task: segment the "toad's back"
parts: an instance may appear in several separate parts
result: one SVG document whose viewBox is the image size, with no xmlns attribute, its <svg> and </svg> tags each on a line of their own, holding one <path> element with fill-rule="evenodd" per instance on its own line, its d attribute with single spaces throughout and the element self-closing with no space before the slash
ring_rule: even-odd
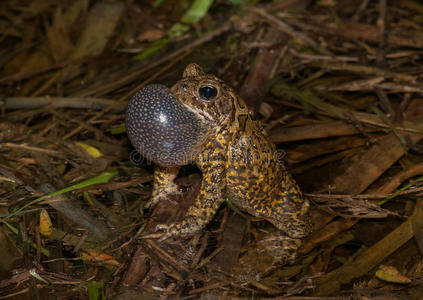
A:
<svg viewBox="0 0 423 300">
<path fill-rule="evenodd" d="M 202 171 L 207 174 L 207 169 L 212 168 L 214 162 L 224 160 L 226 166 L 219 171 L 225 174 L 225 179 L 222 183 L 225 187 L 225 194 L 238 208 L 258 217 L 263 217 L 291 237 L 296 238 L 304 237 L 309 231 L 309 226 L 307 213 L 309 205 L 304 199 L 296 183 L 286 170 L 282 161 L 282 153 L 277 151 L 275 145 L 270 142 L 260 123 L 254 120 L 251 113 L 242 99 L 237 96 L 234 100 L 234 110 L 231 119 L 202 150 L 195 161 Z M 203 176 L 203 181 L 207 181 L 212 185 L 218 177 L 209 177 Z"/>
</svg>

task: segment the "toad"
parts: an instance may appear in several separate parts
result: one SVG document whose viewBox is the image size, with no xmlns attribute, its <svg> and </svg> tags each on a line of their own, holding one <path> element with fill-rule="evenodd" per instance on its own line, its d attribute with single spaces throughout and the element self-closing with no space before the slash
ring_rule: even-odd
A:
<svg viewBox="0 0 423 300">
<path fill-rule="evenodd" d="M 194 202 L 189 208 L 182 222 L 168 225 L 159 225 L 158 229 L 165 230 L 161 240 L 181 235 L 191 234 L 201 231 L 213 217 L 221 204 L 228 198 L 238 208 L 254 216 L 265 219 L 282 231 L 281 240 L 283 255 L 292 262 L 302 239 L 310 232 L 308 217 L 309 202 L 303 198 L 299 187 L 285 168 L 274 145 L 270 142 L 259 121 L 255 120 L 253 114 L 244 101 L 225 83 L 213 75 L 205 74 L 199 65 L 191 64 L 186 67 L 182 79 L 169 89 L 162 85 L 154 84 L 146 86 L 135 94 L 129 103 L 126 114 L 126 122 L 128 135 L 135 148 L 145 157 L 156 163 L 152 198 L 149 204 L 153 205 L 170 194 L 178 194 L 178 189 L 174 181 L 181 166 L 194 162 L 202 172 L 202 182 L 199 194 Z"/>
</svg>

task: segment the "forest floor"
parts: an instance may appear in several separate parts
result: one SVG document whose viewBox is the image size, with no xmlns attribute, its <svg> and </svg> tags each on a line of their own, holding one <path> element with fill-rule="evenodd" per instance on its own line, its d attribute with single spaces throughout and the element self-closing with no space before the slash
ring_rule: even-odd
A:
<svg viewBox="0 0 423 300">
<path fill-rule="evenodd" d="M 417 0 L 392 1 L 382 0 L 283 0 L 276 1 L 220 0 L 92 1 L 14 0 L 1 2 L 0 36 L 0 299 L 328 299 L 423 299 L 423 4 Z M 222 204 L 213 220 L 200 234 L 161 241 L 150 236 L 158 223 L 179 221 L 197 195 L 201 182 L 200 172 L 192 164 L 182 168 L 177 183 L 185 192 L 151 208 L 145 207 L 151 196 L 154 166 L 135 151 L 125 132 L 125 108 L 132 94 L 150 83 L 159 83 L 170 87 L 182 77 L 185 66 L 194 62 L 225 81 L 253 108 L 269 136 L 283 155 L 283 162 L 311 203 L 312 233 L 303 240 L 295 264 L 279 265 L 258 241 L 276 230 L 270 223 L 239 212 L 229 204 Z"/>
</svg>

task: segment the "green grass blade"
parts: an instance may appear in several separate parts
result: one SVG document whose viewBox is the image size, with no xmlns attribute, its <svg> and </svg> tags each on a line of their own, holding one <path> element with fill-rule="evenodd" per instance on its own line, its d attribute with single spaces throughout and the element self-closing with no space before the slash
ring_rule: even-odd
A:
<svg viewBox="0 0 423 300">
<path fill-rule="evenodd" d="M 104 283 L 102 282 L 97 282 L 91 281 L 93 282 L 87 282 L 88 294 L 88 299 L 91 300 L 101 300 L 105 299 L 104 287 Z"/>
<path fill-rule="evenodd" d="M 418 182 L 423 181 L 423 176 L 418 178 L 417 179 L 412 181 L 408 184 L 401 188 L 396 190 L 396 191 L 384 199 L 379 202 L 378 205 L 382 205 L 386 203 L 391 200 L 397 196 L 403 191 L 407 190 L 408 189 Z"/>
<path fill-rule="evenodd" d="M 169 38 L 165 38 L 160 39 L 155 41 L 148 47 L 134 57 L 134 60 L 141 60 L 153 54 L 158 51 L 164 47 L 169 43 L 169 39 L 175 37 L 180 36 L 189 30 L 191 28 L 187 24 L 195 24 L 199 22 L 205 15 L 208 11 L 214 0 L 195 0 L 191 6 L 181 19 L 181 22 L 176 23 L 168 30 L 167 34 Z M 159 5 L 161 3 L 156 1 Z"/>
<path fill-rule="evenodd" d="M 99 175 L 81 182 L 76 184 L 54 192 L 44 196 L 38 198 L 26 204 L 21 207 L 16 211 L 10 214 L 2 220 L 4 220 L 18 214 L 24 209 L 29 206 L 39 202 L 53 196 L 59 195 L 64 193 L 98 184 L 107 183 L 111 179 L 117 175 L 118 173 L 116 169 L 111 169 Z"/>
<path fill-rule="evenodd" d="M 195 24 L 199 22 L 204 16 L 206 14 L 210 7 L 213 2 L 213 0 L 195 0 L 191 7 L 190 8 L 184 15 L 181 20 L 181 22 L 189 24 Z"/>
<path fill-rule="evenodd" d="M 134 57 L 134 60 L 141 60 L 153 54 L 158 51 L 164 47 L 169 43 L 169 39 L 167 38 L 163 38 L 153 42 L 151 45 L 142 51 Z"/>
</svg>

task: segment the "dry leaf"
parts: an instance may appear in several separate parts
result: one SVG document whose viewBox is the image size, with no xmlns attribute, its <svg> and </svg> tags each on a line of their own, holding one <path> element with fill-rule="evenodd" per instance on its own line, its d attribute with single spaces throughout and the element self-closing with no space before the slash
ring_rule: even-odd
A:
<svg viewBox="0 0 423 300">
<path fill-rule="evenodd" d="M 403 284 L 407 284 L 411 282 L 411 280 L 407 277 L 401 274 L 396 268 L 392 266 L 380 265 L 378 270 L 377 270 L 375 276 L 379 279 L 387 282 Z"/>
<path fill-rule="evenodd" d="M 97 251 L 98 250 L 86 250 L 88 251 L 82 253 L 82 260 L 86 261 L 103 262 L 112 265 L 119 266 L 119 262 L 116 261 L 113 256 L 110 255 L 106 253 Z"/>
<path fill-rule="evenodd" d="M 75 144 L 79 146 L 85 150 L 90 156 L 94 158 L 98 158 L 104 155 L 96 148 L 92 146 L 82 142 L 75 142 Z"/>
<path fill-rule="evenodd" d="M 52 232 L 53 228 L 51 220 L 48 213 L 46 209 L 42 209 L 40 215 L 40 219 L 39 230 L 40 234 L 44 235 L 45 236 L 50 236 Z"/>
</svg>

